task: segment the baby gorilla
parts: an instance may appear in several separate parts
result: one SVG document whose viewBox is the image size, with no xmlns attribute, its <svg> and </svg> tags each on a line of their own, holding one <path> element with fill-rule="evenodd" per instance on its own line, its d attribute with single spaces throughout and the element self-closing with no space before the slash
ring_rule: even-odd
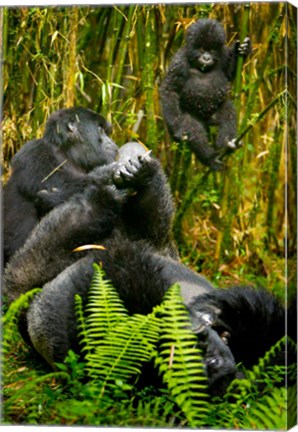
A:
<svg viewBox="0 0 298 432">
<path fill-rule="evenodd" d="M 161 102 L 165 121 L 173 138 L 177 141 L 187 141 L 198 159 L 204 164 L 215 170 L 221 168 L 222 164 L 218 157 L 223 150 L 230 151 L 235 149 L 236 127 L 236 114 L 233 104 L 228 98 L 230 87 L 229 83 L 235 76 L 237 59 L 238 55 L 247 56 L 250 51 L 250 41 L 247 37 L 241 46 L 238 41 L 230 48 L 226 46 L 226 36 L 223 28 L 219 22 L 209 19 L 200 19 L 188 28 L 186 39 L 186 45 L 177 52 L 170 65 L 164 81 L 161 86 L 160 91 Z M 214 149 L 208 142 L 208 130 L 210 125 L 218 125 L 218 133 Z"/>
<path fill-rule="evenodd" d="M 248 288 L 235 288 L 228 291 L 215 289 L 207 280 L 177 262 L 171 240 L 171 215 L 168 208 L 170 198 L 163 174 L 157 161 L 146 154 L 126 162 L 103 167 L 100 174 L 82 193 L 75 195 L 44 217 L 23 246 L 12 258 L 6 269 L 4 280 L 4 292 L 10 302 L 23 293 L 37 286 L 42 287 L 42 292 L 35 297 L 27 313 L 29 338 L 36 349 L 52 366 L 57 361 L 62 361 L 70 348 L 77 350 L 78 345 L 74 304 L 74 294 L 80 294 L 86 303 L 93 271 L 93 262 L 102 263 L 103 268 L 130 312 L 147 314 L 162 301 L 164 294 L 173 283 L 180 283 L 183 300 L 189 311 L 193 331 L 198 334 L 198 343 L 203 349 L 204 361 L 211 391 L 215 393 L 222 393 L 236 373 L 236 361 L 251 365 L 276 341 L 284 334 L 284 310 L 269 293 Z M 105 250 L 91 249 L 84 252 L 73 252 L 75 247 L 91 244 L 104 245 Z M 127 211 L 134 219 L 133 225 Z"/>
<path fill-rule="evenodd" d="M 41 217 L 51 209 L 40 199 L 39 190 L 50 192 L 57 189 L 62 190 L 67 194 L 70 189 L 72 193 L 81 190 L 86 174 L 96 167 L 108 164 L 114 161 L 118 152 L 118 147 L 108 136 L 111 131 L 111 125 L 100 115 L 88 109 L 76 107 L 74 108 L 58 110 L 50 116 L 47 122 L 44 136 L 40 139 L 35 139 L 26 143 L 12 160 L 12 174 L 3 191 L 4 217 L 4 261 L 7 261 L 24 242 Z"/>
</svg>

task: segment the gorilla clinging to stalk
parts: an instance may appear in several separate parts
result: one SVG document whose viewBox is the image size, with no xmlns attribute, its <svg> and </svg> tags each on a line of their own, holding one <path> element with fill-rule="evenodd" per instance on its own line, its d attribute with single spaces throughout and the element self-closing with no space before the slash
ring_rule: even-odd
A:
<svg viewBox="0 0 298 432">
<path fill-rule="evenodd" d="M 28 329 L 30 339 L 37 351 L 52 365 L 57 361 L 62 361 L 70 348 L 77 349 L 77 338 L 74 299 L 75 294 L 80 294 L 86 302 L 93 271 L 93 262 L 101 262 L 108 279 L 113 283 L 128 310 L 132 313 L 149 313 L 153 307 L 161 302 L 164 294 L 175 281 L 180 284 L 182 297 L 188 309 L 193 329 L 198 335 L 198 343 L 202 346 L 205 366 L 211 390 L 216 393 L 222 393 L 236 373 L 236 363 L 242 362 L 247 366 L 254 364 L 262 354 L 284 335 L 284 308 L 269 293 L 248 288 L 233 288 L 227 291 L 216 289 L 205 279 L 182 265 L 170 256 L 171 246 L 171 213 L 168 209 L 170 200 L 167 184 L 157 161 L 146 154 L 122 163 L 115 163 L 99 169 L 93 183 L 45 216 L 36 227 L 22 248 L 17 251 L 7 266 L 4 279 L 4 292 L 10 302 L 33 287 L 43 287 L 42 292 L 35 297 L 27 313 Z M 93 243 L 92 250 L 73 252 L 74 248 Z M 134 205 L 129 207 L 131 216 L 136 216 L 132 226 L 129 218 L 124 217 L 129 202 Z M 104 245 L 105 250 L 94 249 L 94 244 Z"/>
<path fill-rule="evenodd" d="M 108 164 L 114 161 L 118 151 L 118 147 L 108 136 L 111 131 L 111 125 L 100 115 L 86 108 L 75 107 L 74 108 L 58 110 L 50 116 L 47 122 L 44 135 L 41 139 L 35 139 L 26 143 L 14 157 L 12 161 L 12 174 L 4 189 L 3 203 L 4 207 L 4 258 L 6 262 L 23 243 L 42 215 L 51 209 L 45 205 L 45 199 L 41 200 L 39 194 L 39 190 L 52 191 L 58 189 L 65 192 L 69 190 L 73 193 L 76 189 L 80 190 L 86 174 L 98 166 Z"/>
<path fill-rule="evenodd" d="M 235 76 L 237 59 L 238 55 L 247 56 L 251 49 L 250 39 L 246 38 L 241 45 L 238 41 L 230 48 L 226 46 L 226 36 L 223 28 L 219 22 L 209 19 L 200 19 L 189 27 L 186 36 L 186 45 L 178 51 L 171 62 L 169 69 L 160 89 L 161 102 L 165 121 L 173 138 L 177 141 L 186 141 L 199 160 L 204 164 L 215 170 L 221 168 L 222 164 L 218 157 L 221 151 L 231 151 L 236 149 L 236 114 L 234 106 L 228 98 L 230 87 L 229 83 Z M 214 148 L 208 144 L 208 125 L 218 125 L 218 133 Z"/>
</svg>

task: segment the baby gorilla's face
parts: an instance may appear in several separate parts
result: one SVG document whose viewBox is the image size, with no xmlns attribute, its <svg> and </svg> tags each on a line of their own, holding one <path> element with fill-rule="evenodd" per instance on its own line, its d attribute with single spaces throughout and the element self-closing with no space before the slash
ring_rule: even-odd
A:
<svg viewBox="0 0 298 432">
<path fill-rule="evenodd" d="M 201 48 L 198 52 L 198 57 L 197 59 L 198 67 L 202 72 L 210 70 L 214 67 L 215 63 L 215 59 L 213 53 L 211 52 L 206 51 L 202 49 Z"/>
<path fill-rule="evenodd" d="M 201 71 L 202 72 L 206 72 L 210 71 L 215 68 L 220 59 L 221 54 L 221 50 L 219 48 L 217 49 L 211 47 L 195 46 L 190 49 L 188 54 L 190 63 L 192 67 Z"/>
</svg>

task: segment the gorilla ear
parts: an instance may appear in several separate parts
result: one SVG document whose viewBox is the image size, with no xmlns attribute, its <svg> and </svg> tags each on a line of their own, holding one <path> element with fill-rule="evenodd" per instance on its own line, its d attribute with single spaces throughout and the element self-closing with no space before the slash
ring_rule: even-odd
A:
<svg viewBox="0 0 298 432">
<path fill-rule="evenodd" d="M 78 129 L 76 123 L 71 122 L 70 121 L 67 125 L 68 130 L 73 133 L 77 133 Z"/>
</svg>

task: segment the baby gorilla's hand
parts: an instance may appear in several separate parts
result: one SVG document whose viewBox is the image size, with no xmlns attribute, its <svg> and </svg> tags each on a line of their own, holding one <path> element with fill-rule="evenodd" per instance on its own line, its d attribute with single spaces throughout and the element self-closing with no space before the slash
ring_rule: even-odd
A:
<svg viewBox="0 0 298 432">
<path fill-rule="evenodd" d="M 246 57 L 247 56 L 251 53 L 252 49 L 251 45 L 251 41 L 249 37 L 246 37 L 242 43 L 240 44 L 238 41 L 238 53 L 242 56 Z"/>
<path fill-rule="evenodd" d="M 154 172 L 155 161 L 150 155 L 150 151 L 145 154 L 137 156 L 136 158 L 132 158 L 123 164 L 119 164 L 115 169 L 113 177 L 115 185 L 120 188 L 128 188 L 136 190 L 141 186 L 145 185 L 152 176 Z"/>
</svg>

